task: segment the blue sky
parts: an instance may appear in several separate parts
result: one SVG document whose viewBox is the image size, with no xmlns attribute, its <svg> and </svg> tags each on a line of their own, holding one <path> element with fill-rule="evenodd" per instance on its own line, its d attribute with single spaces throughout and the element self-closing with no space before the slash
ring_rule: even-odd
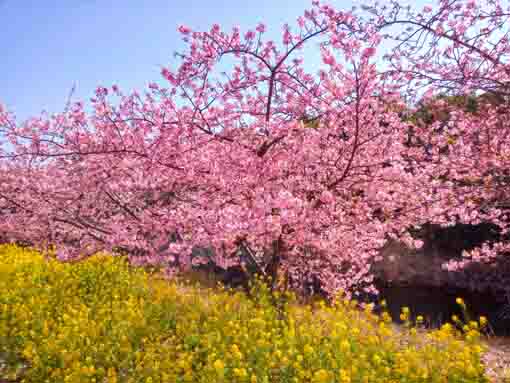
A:
<svg viewBox="0 0 510 383">
<path fill-rule="evenodd" d="M 311 0 L 215 0 L 56 0 L 0 0 L 0 101 L 16 114 L 18 121 L 39 114 L 43 109 L 50 113 L 62 111 L 71 88 L 76 83 L 75 99 L 89 100 L 98 85 L 107 86 L 117 84 L 125 91 L 134 89 L 143 90 L 149 82 L 161 80 L 160 71 L 162 65 L 177 64 L 172 54 L 185 46 L 176 30 L 178 25 L 184 24 L 198 30 L 208 29 L 215 21 L 226 29 L 238 24 L 243 29 L 254 27 L 260 20 L 266 23 L 272 36 L 280 36 L 281 26 L 286 22 L 292 23 L 311 4 Z M 354 3 L 350 0 L 333 1 L 335 7 L 350 9 Z"/>
</svg>

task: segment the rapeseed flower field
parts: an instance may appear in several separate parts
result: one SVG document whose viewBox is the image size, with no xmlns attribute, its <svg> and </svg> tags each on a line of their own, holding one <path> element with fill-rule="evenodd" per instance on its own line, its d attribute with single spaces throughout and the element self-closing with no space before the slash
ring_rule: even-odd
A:
<svg viewBox="0 0 510 383">
<path fill-rule="evenodd" d="M 484 321 L 466 323 L 461 331 L 449 323 L 437 330 L 424 332 L 410 325 L 398 332 L 393 328 L 388 314 L 374 315 L 369 305 L 365 310 L 356 309 L 356 302 L 339 297 L 334 303 L 298 304 L 292 294 L 284 292 L 271 293 L 263 283 L 255 283 L 249 297 L 243 293 L 221 289 L 206 289 L 166 280 L 141 269 L 131 268 L 121 257 L 97 256 L 76 264 L 64 264 L 31 250 L 5 244 L 0 249 L 0 358 L 4 363 L 0 370 L 0 377 L 31 383 L 127 382 L 138 383 L 190 382 L 300 383 L 436 382 L 463 383 L 487 382 L 480 358 L 484 350 L 480 337 L 480 329 Z M 410 311 L 403 309 L 402 318 L 407 319 Z"/>
</svg>

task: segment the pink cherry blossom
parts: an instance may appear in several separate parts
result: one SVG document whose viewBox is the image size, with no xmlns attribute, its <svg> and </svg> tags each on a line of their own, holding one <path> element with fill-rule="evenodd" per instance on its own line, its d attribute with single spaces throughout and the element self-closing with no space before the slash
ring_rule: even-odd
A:
<svg viewBox="0 0 510 383">
<path fill-rule="evenodd" d="M 212 248 L 211 260 L 222 268 L 241 263 L 239 249 L 261 274 L 285 273 L 294 287 L 303 289 L 315 279 L 330 296 L 341 290 L 351 293 L 374 292 L 372 266 L 390 237 L 418 249 L 424 242 L 411 234 L 414 228 L 427 224 L 444 225 L 490 223 L 498 234 L 466 253 L 462 259 L 444 266 L 457 274 L 476 262 L 496 264 L 510 252 L 508 237 L 510 230 L 508 170 L 510 166 L 510 122 L 508 116 L 508 89 L 510 44 L 500 36 L 499 25 L 508 28 L 508 12 L 495 0 L 485 7 L 463 0 L 454 5 L 444 2 L 419 12 L 404 12 L 398 3 L 369 9 L 370 16 L 314 3 L 299 19 L 296 34 L 286 25 L 278 42 L 264 39 L 265 24 L 256 25 L 255 32 L 242 33 L 239 27 L 225 33 L 218 24 L 203 32 L 180 26 L 186 48 L 174 66 L 161 69 L 165 87 L 150 82 L 148 91 L 123 94 L 118 89 L 98 87 L 89 107 L 75 103 L 54 116 L 43 115 L 21 123 L 0 105 L 0 231 L 13 240 L 28 241 L 42 249 L 55 244 L 63 261 L 78 260 L 100 251 L 126 255 L 133 264 L 163 264 L 170 274 L 206 260 L 193 259 L 193 249 Z M 307 71 L 306 64 L 311 58 L 299 51 L 303 46 L 319 46 L 324 66 Z M 454 99 L 434 97 L 444 94 L 476 95 L 477 107 L 474 112 Z M 496 274 L 490 288 L 501 289 L 507 276 Z M 379 50 L 386 56 L 383 64 L 370 59 Z M 392 33 L 410 28 L 408 37 Z M 383 53 L 383 40 L 393 47 Z"/>
<path fill-rule="evenodd" d="M 191 33 L 191 29 L 188 27 L 184 25 L 180 25 L 178 28 L 178 30 L 181 34 L 186 35 L 190 34 Z"/>
</svg>

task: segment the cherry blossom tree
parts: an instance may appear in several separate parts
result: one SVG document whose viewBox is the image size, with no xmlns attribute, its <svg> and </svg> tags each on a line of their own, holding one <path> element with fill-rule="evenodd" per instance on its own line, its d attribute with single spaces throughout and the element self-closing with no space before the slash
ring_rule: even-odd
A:
<svg viewBox="0 0 510 383">
<path fill-rule="evenodd" d="M 489 224 L 498 229 L 492 239 L 465 253 L 462 260 L 455 260 L 444 266 L 454 272 L 481 263 L 492 264 L 491 275 L 480 273 L 477 279 L 473 273 L 464 284 L 475 289 L 489 288 L 509 291 L 510 279 L 507 256 L 509 251 L 509 161 L 509 83 L 510 67 L 508 61 L 510 50 L 508 25 L 510 13 L 499 1 L 478 2 L 472 1 L 440 1 L 435 8 L 428 6 L 419 11 L 413 11 L 393 1 L 387 8 L 365 7 L 373 17 L 371 21 L 379 32 L 386 31 L 385 37 L 394 42 L 392 53 L 387 55 L 388 63 L 387 76 L 401 81 L 406 79 L 405 93 L 410 99 L 420 97 L 433 116 L 429 121 L 419 118 L 414 120 L 411 128 L 417 145 L 426 148 L 427 154 L 422 164 L 432 187 L 429 193 L 433 198 L 429 206 L 435 213 L 430 215 L 430 222 L 446 226 L 458 224 Z M 395 34 L 395 25 L 400 27 Z"/>
<path fill-rule="evenodd" d="M 509 158 L 493 152 L 508 153 L 506 122 L 492 105 L 476 116 L 457 109 L 450 112 L 447 129 L 406 121 L 402 116 L 409 95 L 418 95 L 428 75 L 426 97 L 449 86 L 464 92 L 495 89 L 486 84 L 505 83 L 506 42 L 497 40 L 495 54 L 468 33 L 480 23 L 489 25 L 492 34 L 504 15 L 490 14 L 482 18 L 483 8 L 466 3 L 442 1 L 437 12 L 428 10 L 399 19 L 400 6 L 366 8 L 372 19 L 315 2 L 293 26 L 284 25 L 281 43 L 265 40 L 266 26 L 260 23 L 252 30 L 223 31 L 218 24 L 203 33 L 179 26 L 186 47 L 176 68 L 162 68 L 165 85 L 151 84 L 145 93 L 124 94 L 117 86 L 97 88 L 90 116 L 85 113 L 83 103 L 75 103 L 56 116 L 35 118 L 20 124 L 5 110 L 0 108 L 0 124 L 5 143 L 1 150 L 0 230 L 39 246 L 57 245 L 61 260 L 77 260 L 99 251 L 128 255 L 132 262 L 162 264 L 172 268 L 187 268 L 194 264 L 193 247 L 214 247 L 213 262 L 222 267 L 240 263 L 239 248 L 261 273 L 274 278 L 284 272 L 295 287 L 302 287 L 315 278 L 329 295 L 341 290 L 348 292 L 374 291 L 370 267 L 389 238 L 397 238 L 415 247 L 422 244 L 411 236 L 409 230 L 429 222 L 452 224 L 454 216 L 464 223 L 490 220 L 506 231 L 506 221 L 494 200 L 499 192 L 483 179 L 500 180 Z M 317 74 L 306 72 L 302 50 L 306 44 L 317 44 L 323 65 Z M 451 61 L 462 55 L 466 67 L 461 80 L 446 63 L 429 60 L 452 44 Z M 382 40 L 399 38 L 387 67 L 381 67 L 377 58 Z M 456 24 L 442 31 L 434 24 L 437 19 L 447 26 L 449 14 L 468 12 L 462 28 Z M 384 32 L 405 23 L 419 31 L 403 39 Z M 432 39 L 431 57 L 405 46 L 422 44 L 417 35 Z M 491 247 L 492 254 L 505 249 L 505 241 Z M 431 145 L 421 144 L 435 131 Z"/>
</svg>

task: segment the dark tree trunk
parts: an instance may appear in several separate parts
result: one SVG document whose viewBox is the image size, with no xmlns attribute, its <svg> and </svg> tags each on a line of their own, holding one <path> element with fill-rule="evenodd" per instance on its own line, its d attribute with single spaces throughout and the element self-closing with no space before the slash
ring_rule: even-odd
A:
<svg viewBox="0 0 510 383">
<path fill-rule="evenodd" d="M 281 238 L 273 242 L 273 246 L 272 251 L 269 262 L 266 267 L 266 276 L 272 292 L 274 291 L 278 283 L 278 274 L 280 267 L 283 248 L 283 244 Z"/>
</svg>

